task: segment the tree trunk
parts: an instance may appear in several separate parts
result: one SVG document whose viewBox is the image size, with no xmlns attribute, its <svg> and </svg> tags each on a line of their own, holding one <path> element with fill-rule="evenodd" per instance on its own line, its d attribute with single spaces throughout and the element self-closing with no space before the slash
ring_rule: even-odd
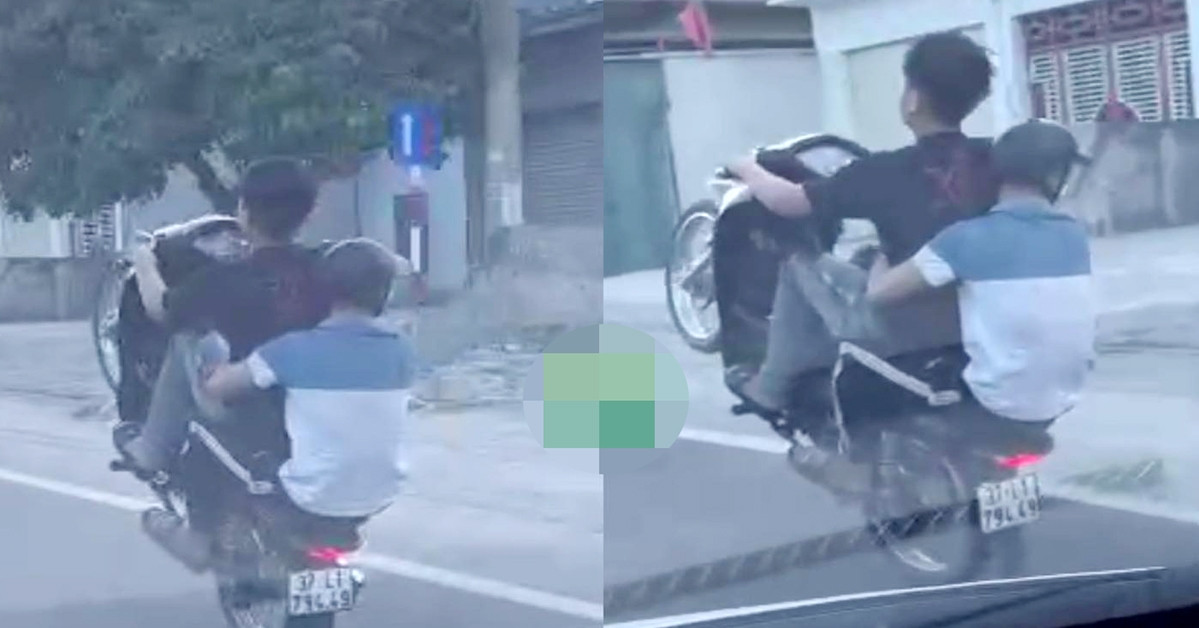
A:
<svg viewBox="0 0 1199 628">
<path fill-rule="evenodd" d="M 196 153 L 186 160 L 185 165 L 197 179 L 200 190 L 204 193 L 217 213 L 233 216 L 237 209 L 237 199 L 236 194 L 221 182 L 215 171 L 202 154 Z"/>
</svg>

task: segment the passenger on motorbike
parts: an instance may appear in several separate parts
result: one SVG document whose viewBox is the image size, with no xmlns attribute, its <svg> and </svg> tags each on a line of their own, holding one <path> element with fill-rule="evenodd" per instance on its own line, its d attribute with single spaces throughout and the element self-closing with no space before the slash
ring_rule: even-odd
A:
<svg viewBox="0 0 1199 628">
<path fill-rule="evenodd" d="M 292 451 L 276 472 L 283 492 L 272 495 L 269 504 L 275 514 L 293 519 L 334 518 L 360 523 L 388 506 L 397 497 L 404 473 L 401 449 L 401 430 L 406 419 L 415 369 L 414 351 L 406 336 L 377 321 L 385 309 L 402 262 L 378 243 L 365 239 L 354 239 L 337 244 L 322 259 L 320 268 L 332 295 L 332 313 L 315 328 L 291 332 L 263 344 L 242 361 L 217 365 L 204 379 L 201 395 L 224 405 L 254 391 L 279 387 L 286 393 L 285 420 Z"/>
<path fill-rule="evenodd" d="M 993 70 L 984 48 L 959 33 L 937 33 L 920 38 L 907 53 L 903 65 L 905 87 L 900 102 L 902 119 L 916 137 L 915 144 L 896 150 L 876 152 L 848 165 L 827 179 L 797 185 L 769 173 L 750 158 L 729 167 L 768 209 L 783 216 L 798 217 L 813 215 L 835 219 L 857 218 L 872 221 L 878 234 L 884 259 L 900 262 L 909 258 L 943 228 L 959 220 L 981 214 L 994 204 L 997 186 L 989 166 L 989 140 L 964 136 L 961 123 L 988 96 Z M 807 256 L 795 255 L 782 264 L 773 306 L 766 357 L 760 369 L 736 365 L 726 374 L 726 384 L 772 423 L 785 411 L 790 389 L 804 375 L 825 376 L 836 357 L 836 343 L 820 304 L 821 274 L 844 271 Z M 879 312 L 887 328 L 904 330 L 891 336 L 887 356 L 944 349 L 961 353 L 956 304 L 951 291 L 937 291 Z"/>
<path fill-rule="evenodd" d="M 1056 123 L 1034 120 L 1013 127 L 995 142 L 991 160 L 1001 183 L 998 203 L 985 215 L 961 221 L 944 229 L 907 261 L 891 269 L 876 264 L 868 283 L 867 298 L 876 304 L 899 301 L 942 286 L 954 286 L 959 303 L 964 346 L 969 360 L 963 374 L 966 391 L 988 415 L 1017 421 L 1026 426 L 1045 427 L 1076 404 L 1094 358 L 1096 307 L 1091 278 L 1088 232 L 1075 219 L 1053 209 L 1077 164 L 1086 163 L 1072 134 Z"/>
<path fill-rule="evenodd" d="M 268 159 L 249 166 L 239 189 L 238 219 L 251 248 L 246 259 L 202 268 L 168 290 L 151 246 L 140 247 L 133 255 L 136 281 L 146 313 L 174 333 L 156 382 L 146 418 L 138 436 L 117 443 L 130 464 L 150 473 L 170 469 L 186 436 L 189 422 L 201 416 L 195 393 L 197 381 L 195 369 L 197 344 L 205 332 L 215 331 L 228 340 L 232 359 L 241 361 L 264 342 L 290 331 L 314 327 L 329 314 L 330 298 L 318 276 L 315 253 L 295 243 L 296 235 L 314 208 L 318 186 L 304 165 L 289 159 Z M 230 408 L 230 412 L 246 419 L 232 422 L 226 443 L 236 455 L 266 450 L 286 459 L 289 446 L 283 424 L 280 394 L 254 395 Z M 161 520 L 147 521 L 147 530 L 161 539 L 172 538 L 203 554 L 204 538 L 190 536 L 179 521 L 162 515 Z M 189 496 L 198 504 L 210 504 L 220 496 L 216 477 L 194 484 L 196 490 Z M 207 528 L 212 513 L 200 508 L 189 514 L 196 529 Z"/>
</svg>

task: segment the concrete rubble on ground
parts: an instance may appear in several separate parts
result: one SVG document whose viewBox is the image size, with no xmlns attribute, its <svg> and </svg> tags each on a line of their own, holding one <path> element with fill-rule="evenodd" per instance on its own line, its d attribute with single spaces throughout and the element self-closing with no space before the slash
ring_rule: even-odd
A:
<svg viewBox="0 0 1199 628">
<path fill-rule="evenodd" d="M 425 373 L 417 384 L 416 393 L 417 399 L 436 408 L 516 402 L 521 401 L 525 375 L 536 358 L 538 352 L 526 350 L 517 344 L 502 344 L 471 349 L 451 363 Z"/>
<path fill-rule="evenodd" d="M 0 327 L 0 395 L 11 394 L 27 397 L 53 398 L 78 403 L 75 418 L 108 419 L 115 417 L 111 393 L 101 376 L 88 323 L 66 322 L 9 324 Z M 491 341 L 478 342 L 448 358 L 426 359 L 416 386 L 416 406 L 431 409 L 520 402 L 525 376 L 542 348 L 565 328 L 561 326 L 541 326 L 500 335 Z M 417 343 L 437 341 L 421 337 L 422 326 L 400 314 L 392 317 L 416 337 Z"/>
</svg>

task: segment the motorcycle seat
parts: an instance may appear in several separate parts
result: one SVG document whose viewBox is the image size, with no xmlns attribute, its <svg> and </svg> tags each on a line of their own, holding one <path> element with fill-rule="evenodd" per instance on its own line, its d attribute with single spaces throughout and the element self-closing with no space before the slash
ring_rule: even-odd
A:
<svg viewBox="0 0 1199 628">
<path fill-rule="evenodd" d="M 979 453 L 994 455 L 1033 454 L 1046 455 L 1054 448 L 1054 439 L 1046 429 L 1039 425 L 1028 425 L 1021 422 L 992 416 L 980 409 L 974 410 L 921 413 L 906 417 L 906 429 L 913 430 L 920 436 L 946 442 L 964 445 Z"/>
<path fill-rule="evenodd" d="M 360 531 L 361 524 L 358 520 L 348 519 L 343 521 L 322 519 L 305 522 L 296 536 L 307 546 L 324 546 L 333 547 L 346 551 L 356 551 L 363 546 L 364 541 Z"/>
<path fill-rule="evenodd" d="M 251 503 L 260 520 L 286 539 L 297 551 L 313 547 L 331 547 L 346 551 L 354 551 L 362 547 L 364 541 L 359 530 L 365 521 L 363 518 L 344 518 L 324 517 L 302 511 L 293 505 L 283 505 L 279 502 L 287 498 L 279 496 L 272 496 Z"/>
</svg>

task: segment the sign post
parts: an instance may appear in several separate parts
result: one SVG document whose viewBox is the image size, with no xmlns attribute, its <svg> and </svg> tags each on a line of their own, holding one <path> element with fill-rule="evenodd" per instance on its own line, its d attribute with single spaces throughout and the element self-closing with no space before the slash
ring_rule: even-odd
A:
<svg viewBox="0 0 1199 628">
<path fill-rule="evenodd" d="M 405 252 L 413 267 L 415 292 L 418 303 L 424 303 L 428 295 L 427 277 L 429 240 L 429 209 L 428 194 L 424 178 L 424 168 L 428 166 L 437 169 L 441 164 L 442 122 L 440 111 L 434 106 L 417 103 L 402 103 L 393 110 L 390 122 L 393 160 L 407 169 L 409 192 L 405 196 L 401 215 L 400 204 L 397 196 L 397 210 L 396 247 L 401 252 Z"/>
</svg>

